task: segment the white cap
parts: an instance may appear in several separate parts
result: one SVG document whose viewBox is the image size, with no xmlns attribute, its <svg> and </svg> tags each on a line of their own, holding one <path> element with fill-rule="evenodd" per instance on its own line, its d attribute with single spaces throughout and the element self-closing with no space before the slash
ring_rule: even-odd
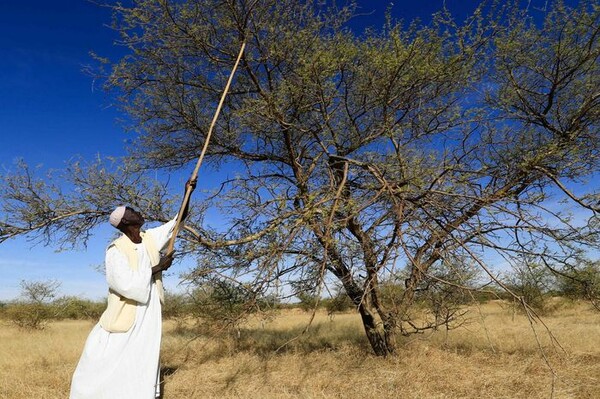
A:
<svg viewBox="0 0 600 399">
<path fill-rule="evenodd" d="M 119 206 L 110 214 L 109 221 L 112 226 L 117 227 L 120 223 L 124 215 L 126 208 L 125 206 Z"/>
</svg>

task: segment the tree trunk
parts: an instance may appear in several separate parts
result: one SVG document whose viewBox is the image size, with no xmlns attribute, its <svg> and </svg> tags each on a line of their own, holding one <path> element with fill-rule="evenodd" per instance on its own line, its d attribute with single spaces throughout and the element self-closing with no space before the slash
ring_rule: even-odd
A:
<svg viewBox="0 0 600 399">
<path fill-rule="evenodd" d="M 383 320 L 382 327 L 378 328 L 376 319 L 373 314 L 367 307 L 364 301 L 366 300 L 364 290 L 359 287 L 353 279 L 348 269 L 344 266 L 338 254 L 332 251 L 330 254 L 332 258 L 336 260 L 338 267 L 329 268 L 341 281 L 346 293 L 358 310 L 361 317 L 367 338 L 373 350 L 376 355 L 386 357 L 393 354 L 396 348 L 395 335 L 396 324 L 394 315 L 388 313 Z"/>
<path fill-rule="evenodd" d="M 385 357 L 394 354 L 396 347 L 395 338 L 396 324 L 394 315 L 390 313 L 382 317 L 382 323 L 378 327 L 378 321 L 368 307 L 364 290 L 359 287 L 347 271 L 347 269 L 343 269 L 344 274 L 340 274 L 341 268 L 336 271 L 345 289 L 346 293 L 356 307 L 361 317 L 367 338 L 373 350 L 376 355 Z"/>
<path fill-rule="evenodd" d="M 382 325 L 383 328 L 377 326 L 377 321 L 373 315 L 364 305 L 360 305 L 358 310 L 361 317 L 367 338 L 373 350 L 376 355 L 386 357 L 394 354 L 396 347 L 395 340 L 394 323 L 389 321 L 384 321 Z"/>
</svg>

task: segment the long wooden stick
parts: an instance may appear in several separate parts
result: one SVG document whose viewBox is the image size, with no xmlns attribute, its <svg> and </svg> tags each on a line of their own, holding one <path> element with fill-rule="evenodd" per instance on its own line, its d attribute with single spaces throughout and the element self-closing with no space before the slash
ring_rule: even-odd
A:
<svg viewBox="0 0 600 399">
<path fill-rule="evenodd" d="M 201 152 L 194 170 L 190 178 L 190 181 L 196 179 L 211 137 L 212 132 L 227 94 L 235 73 L 244 51 L 246 43 L 244 41 L 241 46 L 239 53 L 223 92 L 216 111 L 214 115 L 210 126 Z M 182 219 L 182 215 L 190 199 L 192 190 L 189 186 L 186 191 L 179 211 L 174 229 L 166 251 L 167 254 L 173 252 L 176 237 L 180 229 Z"/>
</svg>

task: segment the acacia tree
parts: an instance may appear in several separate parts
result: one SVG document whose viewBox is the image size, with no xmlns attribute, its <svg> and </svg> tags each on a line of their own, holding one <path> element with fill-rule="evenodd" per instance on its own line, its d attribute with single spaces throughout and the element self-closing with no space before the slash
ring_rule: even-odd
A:
<svg viewBox="0 0 600 399">
<path fill-rule="evenodd" d="M 189 220 L 186 246 L 198 255 L 198 266 L 190 276 L 201 280 L 210 276 L 242 280 L 251 292 L 264 293 L 288 281 L 293 289 L 314 292 L 330 277 L 338 280 L 361 316 L 367 337 L 375 353 L 384 356 L 395 351 L 395 334 L 419 332 L 449 321 L 415 319 L 411 310 L 418 290 L 428 278 L 444 284 L 444 280 L 431 271 L 459 262 L 473 263 L 494 277 L 487 264 L 498 255 L 514 265 L 526 258 L 556 269 L 565 269 L 590 248 L 597 248 L 597 195 L 593 184 L 574 192 L 570 187 L 598 173 L 599 51 L 598 43 L 600 7 L 585 0 L 574 10 L 557 1 L 541 26 L 515 7 L 479 9 L 463 23 L 457 24 L 446 11 L 437 15 L 429 26 L 403 25 L 389 20 L 383 28 L 356 34 L 347 27 L 356 11 L 354 4 L 334 9 L 313 1 L 190 0 L 178 2 L 142 0 L 129 7 L 115 6 L 114 26 L 129 54 L 111 64 L 105 76 L 106 87 L 118 93 L 121 105 L 140 134 L 131 151 L 132 175 L 138 180 L 143 170 L 187 168 L 200 151 L 213 110 L 242 41 L 248 45 L 209 148 L 208 160 L 214 165 L 235 168 L 236 176 L 222 181 L 214 195 L 202 199 L 202 210 L 222 215 L 218 225 L 203 224 L 202 216 Z M 568 217 L 555 203 L 561 195 L 589 212 L 588 224 Z M 381 281 L 405 275 L 404 288 L 393 301 L 382 301 Z M 159 190 L 138 206 L 160 220 L 166 194 Z M 54 226 L 42 212 L 28 226 L 19 226 L 15 218 L 3 228 L 18 233 L 39 226 Z M 9 192 L 14 210 L 27 201 L 17 186 Z"/>
<path fill-rule="evenodd" d="M 21 288 L 21 300 L 17 301 L 9 306 L 7 312 L 8 318 L 16 325 L 22 328 L 34 330 L 39 330 L 44 328 L 46 322 L 54 316 L 49 302 L 55 297 L 60 286 L 60 282 L 52 280 L 50 281 L 28 281 L 22 280 L 20 284 Z"/>
</svg>

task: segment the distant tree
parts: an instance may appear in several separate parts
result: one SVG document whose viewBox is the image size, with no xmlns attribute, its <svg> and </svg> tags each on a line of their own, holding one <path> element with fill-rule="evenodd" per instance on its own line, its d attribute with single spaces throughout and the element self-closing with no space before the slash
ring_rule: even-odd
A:
<svg viewBox="0 0 600 399">
<path fill-rule="evenodd" d="M 20 296 L 27 302 L 43 304 L 44 303 L 48 303 L 55 298 L 60 287 L 61 283 L 55 280 L 41 281 L 31 281 L 23 280 L 20 282 L 21 292 Z"/>
<path fill-rule="evenodd" d="M 579 265 L 556 275 L 558 282 L 559 293 L 564 296 L 573 299 L 581 299 L 590 300 L 598 310 L 600 307 L 600 261 L 583 260 Z"/>
<path fill-rule="evenodd" d="M 22 328 L 36 330 L 43 329 L 47 321 L 55 316 L 50 305 L 51 300 L 55 298 L 61 283 L 53 280 L 47 281 L 30 281 L 22 280 L 20 284 L 21 288 L 21 299 L 14 302 L 7 308 L 7 316 L 13 323 Z"/>
<path fill-rule="evenodd" d="M 481 270 L 468 259 L 455 259 L 448 258 L 432 267 L 428 275 L 421 283 L 417 290 L 416 299 L 420 305 L 420 310 L 426 313 L 420 317 L 426 320 L 418 325 L 409 325 L 411 330 L 403 332 L 419 332 L 428 329 L 436 330 L 442 326 L 448 331 L 462 325 L 465 321 L 464 317 L 467 312 L 465 306 L 475 301 L 473 292 L 482 290 L 481 283 Z"/>
<path fill-rule="evenodd" d="M 77 320 L 88 319 L 97 320 L 102 314 L 106 307 L 106 303 L 104 301 L 98 302 L 80 298 L 75 296 L 63 296 L 56 299 L 49 305 L 55 318 L 62 319 L 70 319 Z"/>
<path fill-rule="evenodd" d="M 325 308 L 327 312 L 330 317 L 337 313 L 346 312 L 353 309 L 354 305 L 344 290 L 342 286 L 337 286 L 333 291 L 331 297 L 326 299 L 322 301 Z"/>
<path fill-rule="evenodd" d="M 310 312 L 316 310 L 320 303 L 320 299 L 318 294 L 311 292 L 301 291 L 296 295 L 299 301 L 298 305 L 300 309 L 306 312 Z"/>
<path fill-rule="evenodd" d="M 513 6 L 480 8 L 461 24 L 445 11 L 436 15 L 429 26 L 405 25 L 388 19 L 384 27 L 355 34 L 347 27 L 357 10 L 352 2 L 341 8 L 326 2 L 286 0 L 177 1 L 139 0 L 130 6 L 114 5 L 114 25 L 128 54 L 115 62 L 97 58 L 109 67 L 103 77 L 107 88 L 118 94 L 121 106 L 139 134 L 127 162 L 116 172 L 101 165 L 74 165 L 65 175 L 76 189 L 67 195 L 23 167 L 22 172 L 6 176 L 1 191 L 3 216 L 0 239 L 33 231 L 42 239 L 80 242 L 116 202 L 126 201 L 141 209 L 151 220 L 164 220 L 171 201 L 164 188 L 147 181 L 145 170 L 186 168 L 197 157 L 216 103 L 243 39 L 249 44 L 211 142 L 208 162 L 214 167 L 227 166 L 236 169 L 197 205 L 196 218 L 189 218 L 185 249 L 199 258 L 195 274 L 243 281 L 250 299 L 300 280 L 310 290 L 336 278 L 360 315 L 368 341 L 377 355 L 394 354 L 397 332 L 418 331 L 429 326 L 411 317 L 413 305 L 440 265 L 453 259 L 466 259 L 496 280 L 487 260 L 496 258 L 517 266 L 523 257 L 556 270 L 567 269 L 589 250 L 598 248 L 598 185 L 582 183 L 599 173 L 600 55 L 600 9 L 594 1 L 583 0 L 573 9 L 556 0 L 540 25 L 528 13 Z M 391 280 L 405 264 L 408 273 L 390 308 L 382 298 L 382 282 Z M 567 208 L 554 206 L 562 198 L 587 211 L 588 223 L 575 223 Z M 210 210 L 220 221 L 211 227 L 202 217 Z M 520 296 L 498 281 L 511 295 Z"/>
<path fill-rule="evenodd" d="M 550 270 L 539 264 L 525 261 L 520 265 L 512 269 L 508 274 L 506 278 L 506 284 L 520 299 L 525 301 L 530 306 L 538 311 L 545 311 L 547 307 L 547 300 L 554 288 L 554 277 Z"/>
<path fill-rule="evenodd" d="M 191 303 L 190 299 L 188 295 L 184 293 L 177 293 L 177 294 L 166 291 L 165 294 L 165 301 L 162 307 L 162 314 L 164 319 L 171 319 L 184 318 L 188 316 L 191 312 Z"/>
<path fill-rule="evenodd" d="M 231 280 L 209 276 L 201 281 L 197 281 L 190 295 L 190 313 L 199 319 L 199 326 L 202 331 L 208 331 L 218 336 L 234 338 L 234 343 L 240 336 L 240 325 L 252 314 L 258 312 L 257 300 L 253 292 L 243 285 Z"/>
</svg>

